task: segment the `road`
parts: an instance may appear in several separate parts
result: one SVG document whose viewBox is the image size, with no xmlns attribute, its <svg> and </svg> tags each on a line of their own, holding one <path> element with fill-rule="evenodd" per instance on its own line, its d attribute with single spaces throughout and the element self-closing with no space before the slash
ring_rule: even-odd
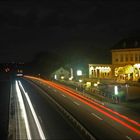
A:
<svg viewBox="0 0 140 140">
<path fill-rule="evenodd" d="M 43 96 L 48 95 L 52 97 L 60 104 L 68 110 L 76 119 L 80 121 L 83 126 L 89 130 L 97 139 L 101 140 L 105 139 L 120 140 L 128 139 L 139 140 L 140 138 L 140 130 L 139 132 L 140 125 L 139 123 L 121 114 L 103 106 L 84 97 L 82 97 L 78 95 L 74 92 L 67 89 L 63 86 L 58 85 L 51 82 L 42 80 L 40 81 L 37 79 L 31 79 L 35 82 L 41 86 L 46 92 L 42 92 Z"/>
<path fill-rule="evenodd" d="M 74 126 L 70 124 L 70 122 L 66 119 L 64 117 L 60 112 L 57 107 L 48 97 L 43 95 L 44 93 L 36 86 L 24 80 L 20 80 L 20 82 L 17 78 L 16 81 L 17 82 L 23 98 L 23 100 L 25 107 L 26 112 L 30 130 L 32 140 L 33 139 L 43 139 L 56 140 L 54 139 L 69 140 L 76 139 L 81 140 L 83 139 L 81 134 L 74 128 Z M 30 100 L 35 112 L 40 124 L 41 130 L 42 128 L 42 133 L 44 134 L 44 138 L 41 138 L 39 134 L 38 128 L 36 126 L 36 122 L 33 116 L 31 111 L 31 107 L 30 107 L 26 97 L 25 96 L 24 92 L 28 94 Z M 13 90 L 15 94 L 16 92 L 16 88 L 14 88 Z M 23 129 L 23 123 L 21 127 L 18 129 Z M 23 131 L 19 132 L 23 135 Z M 15 84 L 13 84 L 13 87 L 15 87 Z M 25 136 L 20 136 L 23 137 L 27 137 Z"/>
</svg>

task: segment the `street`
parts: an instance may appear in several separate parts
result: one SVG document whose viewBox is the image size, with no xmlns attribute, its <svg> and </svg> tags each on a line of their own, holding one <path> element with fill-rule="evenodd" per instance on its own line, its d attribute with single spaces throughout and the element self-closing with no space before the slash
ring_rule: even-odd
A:
<svg viewBox="0 0 140 140">
<path fill-rule="evenodd" d="M 43 95 L 48 94 L 52 97 L 60 104 L 66 109 L 78 120 L 98 139 L 125 139 L 139 139 L 140 132 L 139 129 L 139 123 L 129 118 L 110 109 L 84 98 L 71 91 L 68 90 L 61 86 L 48 81 L 44 81 L 34 80 L 36 79 L 32 80 L 37 83 L 42 88 L 46 91 Z"/>
<path fill-rule="evenodd" d="M 22 89 L 21 92 L 23 99 L 27 116 L 27 118 L 29 125 L 29 130 L 31 134 L 31 139 L 78 139 L 78 140 L 82 139 L 82 136 L 77 132 L 76 131 L 66 119 L 61 115 L 57 109 L 57 107 L 46 97 L 42 96 L 43 94 L 36 86 L 26 82 L 27 81 L 21 80 L 16 80 L 16 82 L 19 82 L 19 89 Z M 36 120 L 35 120 L 28 102 L 24 94 L 24 92 L 27 93 L 33 106 L 35 112 L 40 124 L 40 128 L 42 129 L 42 133 L 44 134 L 44 138 L 39 136 L 39 132 L 36 124 Z M 26 131 L 23 135 L 24 131 L 18 130 L 17 132 L 18 134 L 18 131 L 22 131 L 20 132 L 23 136 L 21 137 L 26 137 Z M 23 129 L 23 123 L 21 128 L 18 129 Z M 25 126 L 25 130 L 27 131 L 26 124 Z M 15 84 L 12 85 L 15 86 Z M 19 123 L 21 123 L 20 121 Z M 21 126 L 21 124 L 19 125 Z M 15 92 L 16 94 L 16 91 Z M 20 140 L 20 137 L 19 138 Z"/>
</svg>

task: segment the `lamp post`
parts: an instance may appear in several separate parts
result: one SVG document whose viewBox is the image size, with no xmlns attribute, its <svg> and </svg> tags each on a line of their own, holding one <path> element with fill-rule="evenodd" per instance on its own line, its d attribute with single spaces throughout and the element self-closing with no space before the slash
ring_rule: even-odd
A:
<svg viewBox="0 0 140 140">
<path fill-rule="evenodd" d="M 126 85 L 126 102 L 128 99 L 128 89 L 129 85 L 127 83 Z"/>
<path fill-rule="evenodd" d="M 118 97 L 118 92 L 119 94 L 118 90 L 118 86 L 114 86 L 114 90 L 115 98 L 115 102 L 118 103 L 119 102 Z"/>
</svg>

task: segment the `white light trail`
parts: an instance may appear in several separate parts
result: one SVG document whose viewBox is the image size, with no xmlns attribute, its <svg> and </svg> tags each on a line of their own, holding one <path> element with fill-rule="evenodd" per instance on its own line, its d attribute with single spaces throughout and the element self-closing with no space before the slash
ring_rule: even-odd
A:
<svg viewBox="0 0 140 140">
<path fill-rule="evenodd" d="M 27 115 L 24 103 L 22 95 L 17 81 L 16 82 L 16 87 L 17 95 L 20 107 L 22 117 L 24 120 L 26 129 L 27 137 L 29 140 L 31 140 L 31 134 L 29 126 L 29 121 L 28 123 Z"/>
<path fill-rule="evenodd" d="M 27 93 L 27 91 L 26 93 L 20 81 L 18 81 L 20 86 L 22 89 L 26 98 L 29 105 L 31 111 L 36 124 L 39 134 L 41 139 L 44 140 L 46 139 L 43 131 L 40 124 L 39 119 L 38 119 L 35 111 L 32 104 L 30 99 Z"/>
</svg>

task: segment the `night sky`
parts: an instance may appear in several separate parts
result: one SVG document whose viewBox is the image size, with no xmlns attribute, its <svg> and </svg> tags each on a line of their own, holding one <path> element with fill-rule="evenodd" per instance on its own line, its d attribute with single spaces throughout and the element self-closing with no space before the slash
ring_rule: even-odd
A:
<svg viewBox="0 0 140 140">
<path fill-rule="evenodd" d="M 12 62 L 17 61 L 27 62 L 32 60 L 37 53 L 44 51 L 48 51 L 71 57 L 71 56 L 75 55 L 79 56 L 79 57 L 83 55 L 92 59 L 93 63 L 103 63 L 109 61 L 110 48 L 123 38 L 126 38 L 140 31 L 140 1 L 138 0 L 75 0 L 45 0 L 44 2 L 36 3 L 33 1 L 27 0 L 29 1 L 20 1 L 16 2 L 6 1 L 0 2 L 0 62 Z"/>
</svg>

